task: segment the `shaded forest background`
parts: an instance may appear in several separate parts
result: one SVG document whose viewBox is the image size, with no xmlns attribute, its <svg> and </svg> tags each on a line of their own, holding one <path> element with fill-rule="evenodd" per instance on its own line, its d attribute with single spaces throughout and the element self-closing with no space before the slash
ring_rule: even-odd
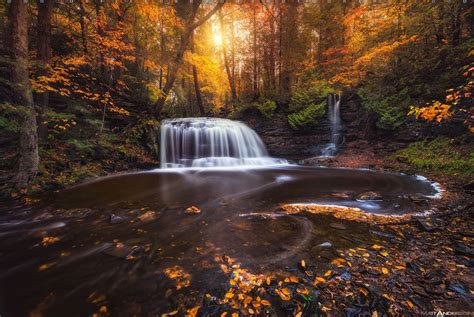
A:
<svg viewBox="0 0 474 317">
<path fill-rule="evenodd" d="M 474 7 L 471 1 L 432 2 L 406 1 L 368 3 L 333 1 L 307 4 L 295 2 L 280 3 L 204 4 L 199 1 L 164 4 L 152 1 L 92 1 L 54 2 L 50 0 L 25 3 L 13 0 L 11 4 L 1 3 L 0 118 L 0 147 L 3 190 L 13 186 L 26 191 L 26 186 L 54 188 L 88 177 L 114 171 L 156 166 L 159 158 L 159 120 L 172 117 L 215 116 L 240 119 L 249 109 L 259 114 L 261 120 L 271 120 L 275 115 L 285 116 L 288 127 L 296 134 L 311 131 L 325 115 L 327 94 L 335 93 L 357 96 L 362 108 L 375 115 L 377 129 L 389 135 L 408 129 L 417 119 L 434 128 L 444 125 L 451 131 L 457 130 L 455 143 L 433 134 L 434 141 L 411 145 L 404 153 L 409 161 L 421 153 L 455 160 L 454 170 L 472 173 L 474 158 L 471 151 L 456 154 L 469 140 L 474 128 L 472 105 L 474 62 Z M 435 153 L 444 147 L 448 152 Z M 430 164 L 419 163 L 430 170 Z M 444 169 L 443 160 L 437 167 Z"/>
</svg>

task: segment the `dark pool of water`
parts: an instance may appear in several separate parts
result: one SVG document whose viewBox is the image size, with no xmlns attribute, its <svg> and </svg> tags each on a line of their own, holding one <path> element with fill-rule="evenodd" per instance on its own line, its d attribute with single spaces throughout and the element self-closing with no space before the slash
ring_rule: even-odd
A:
<svg viewBox="0 0 474 317">
<path fill-rule="evenodd" d="M 140 307 L 140 311 L 155 314 L 170 311 L 189 297 L 224 287 L 227 279 L 220 269 L 216 256 L 226 255 L 236 259 L 244 266 L 257 272 L 285 268 L 296 263 L 302 258 L 310 258 L 324 266 L 335 255 L 334 250 L 348 248 L 373 238 L 367 225 L 338 220 L 328 216 L 280 214 L 278 206 L 282 203 L 308 202 L 360 207 L 368 212 L 397 214 L 422 210 L 424 206 L 407 199 L 407 195 L 431 195 L 436 192 L 431 185 L 414 177 L 357 170 L 287 166 L 276 168 L 185 170 L 154 171 L 101 178 L 42 198 L 42 202 L 29 206 L 2 205 L 0 212 L 0 315 L 5 316 L 23 316 L 34 310 L 43 311 L 47 316 L 91 315 L 104 302 L 114 314 L 126 315 Z M 188 274 L 189 284 L 176 291 L 176 281 L 166 276 L 166 269 L 177 265 Z M 383 201 L 357 201 L 357 195 L 368 191 L 376 191 L 383 196 Z M 201 208 L 200 214 L 190 215 L 184 210 L 192 205 Z M 110 224 L 111 214 L 124 219 L 121 223 Z M 333 246 L 322 251 L 317 246 L 328 241 Z M 155 212 L 154 217 L 138 219 L 148 211 Z M 49 244 L 43 237 L 54 237 L 60 240 Z M 343 230 L 330 225 L 336 222 L 344 224 Z"/>
</svg>

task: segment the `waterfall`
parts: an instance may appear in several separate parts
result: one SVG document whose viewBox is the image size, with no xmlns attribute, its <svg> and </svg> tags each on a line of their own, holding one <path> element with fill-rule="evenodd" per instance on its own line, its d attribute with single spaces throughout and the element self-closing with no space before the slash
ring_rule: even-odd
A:
<svg viewBox="0 0 474 317">
<path fill-rule="evenodd" d="M 330 138 L 329 143 L 324 146 L 321 151 L 321 156 L 325 156 L 329 157 L 334 156 L 337 152 L 338 145 L 342 143 L 341 127 L 340 108 L 340 96 L 336 94 L 330 94 L 328 97 L 328 118 L 330 125 Z"/>
<path fill-rule="evenodd" d="M 161 168 L 190 167 L 210 167 L 283 164 L 288 162 L 284 160 L 269 157 L 264 144 L 257 133 L 243 123 L 226 119 L 208 118 L 181 118 L 161 121 Z"/>
</svg>

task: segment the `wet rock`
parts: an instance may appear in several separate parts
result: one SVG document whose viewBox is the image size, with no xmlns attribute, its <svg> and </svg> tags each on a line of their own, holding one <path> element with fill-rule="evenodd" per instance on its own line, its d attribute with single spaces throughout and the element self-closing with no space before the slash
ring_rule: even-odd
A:
<svg viewBox="0 0 474 317">
<path fill-rule="evenodd" d="M 114 214 L 110 214 L 109 216 L 109 220 L 110 224 L 117 224 L 125 222 L 129 220 L 129 218 L 128 217 Z"/>
<path fill-rule="evenodd" d="M 463 186 L 462 187 L 465 192 L 471 195 L 473 195 L 474 193 L 474 182 L 471 182 Z"/>
<path fill-rule="evenodd" d="M 109 248 L 104 251 L 105 254 L 120 258 L 128 259 L 132 259 L 140 255 L 143 250 L 143 247 L 134 245 L 134 246 L 127 245 L 122 243 L 116 243 L 115 245 Z"/>
<path fill-rule="evenodd" d="M 370 192 L 365 192 L 358 195 L 357 198 L 359 200 L 382 200 L 382 196 L 378 193 L 373 191 L 368 191 Z"/>
<path fill-rule="evenodd" d="M 346 226 L 341 223 L 330 223 L 330 227 L 335 229 L 342 230 L 346 230 L 347 228 Z"/>
<path fill-rule="evenodd" d="M 411 296 L 410 299 L 412 302 L 422 310 L 425 311 L 430 311 L 432 310 L 432 306 L 429 300 L 418 296 Z"/>
<path fill-rule="evenodd" d="M 137 218 L 143 222 L 147 222 L 156 219 L 157 215 L 158 214 L 154 211 L 148 211 Z"/>
<path fill-rule="evenodd" d="M 418 220 L 418 223 L 421 228 L 426 231 L 431 232 L 437 230 L 438 230 L 438 226 L 434 223 L 428 220 Z"/>
<path fill-rule="evenodd" d="M 316 247 L 324 248 L 328 248 L 332 247 L 332 244 L 329 242 L 325 242 L 320 244 Z"/>
<path fill-rule="evenodd" d="M 456 282 L 448 282 L 448 290 L 450 290 L 464 296 L 474 297 L 474 296 L 471 295 L 465 287 L 465 286 L 460 283 Z"/>
<path fill-rule="evenodd" d="M 415 194 L 411 195 L 408 195 L 408 199 L 409 199 L 413 202 L 417 204 L 426 203 L 428 200 L 428 198 L 420 194 Z"/>
<path fill-rule="evenodd" d="M 463 244 L 459 243 L 454 246 L 454 248 L 455 252 L 459 254 L 467 256 L 473 258 L 474 256 L 474 249 L 466 246 Z"/>
<path fill-rule="evenodd" d="M 387 238 L 391 239 L 395 239 L 396 237 L 395 235 L 384 232 L 377 231 L 373 230 L 370 230 L 370 232 L 378 236 Z"/>
</svg>

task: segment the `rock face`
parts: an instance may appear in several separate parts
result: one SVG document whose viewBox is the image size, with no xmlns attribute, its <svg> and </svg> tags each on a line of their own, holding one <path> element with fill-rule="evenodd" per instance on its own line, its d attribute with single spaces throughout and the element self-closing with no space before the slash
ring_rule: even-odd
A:
<svg viewBox="0 0 474 317">
<path fill-rule="evenodd" d="M 325 117 L 315 126 L 305 131 L 295 131 L 291 129 L 287 121 L 287 115 L 278 112 L 273 118 L 269 119 L 264 117 L 255 109 L 249 109 L 243 113 L 241 120 L 257 132 L 266 145 L 271 156 L 282 157 L 293 159 L 301 159 L 320 155 L 320 151 L 321 147 L 330 142 L 330 125 L 329 120 Z M 349 142 L 357 140 L 370 140 L 376 137 L 376 127 L 377 115 L 373 113 L 368 112 L 362 108 L 360 99 L 356 94 L 348 92 L 342 95 L 340 110 L 341 119 L 343 126 L 342 131 L 344 140 Z"/>
<path fill-rule="evenodd" d="M 288 124 L 286 115 L 282 114 L 276 114 L 270 119 L 265 118 L 257 111 L 251 110 L 245 112 L 241 120 L 255 130 L 262 139 L 266 146 L 268 151 L 271 156 L 288 158 L 293 159 L 299 159 L 317 154 L 319 145 L 327 143 L 329 139 L 329 130 L 327 120 L 323 119 L 320 124 L 304 132 L 294 131 Z"/>
<path fill-rule="evenodd" d="M 341 111 L 341 119 L 344 125 L 343 132 L 345 136 L 345 141 L 350 142 L 360 140 L 373 140 L 376 136 L 377 129 L 376 131 L 377 114 L 366 110 L 362 108 L 360 97 L 354 93 L 350 92 L 345 92 L 342 96 L 340 113 Z"/>
</svg>

